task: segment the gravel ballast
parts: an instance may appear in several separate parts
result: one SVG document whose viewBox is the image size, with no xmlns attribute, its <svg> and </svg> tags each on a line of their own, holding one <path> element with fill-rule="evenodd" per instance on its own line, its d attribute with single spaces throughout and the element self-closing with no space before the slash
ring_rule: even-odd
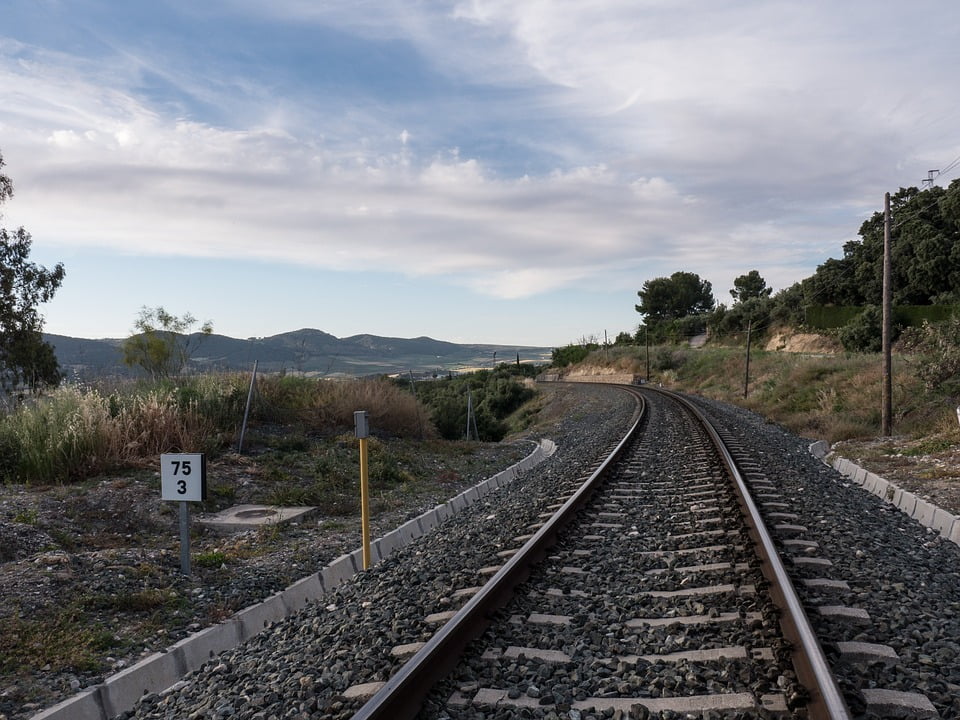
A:
<svg viewBox="0 0 960 720">
<path fill-rule="evenodd" d="M 814 458 L 808 451 L 810 440 L 797 437 L 748 411 L 699 399 L 710 416 L 749 447 L 762 471 L 777 481 L 783 495 L 789 497 L 790 511 L 799 516 L 794 522 L 809 529 L 803 537 L 820 544 L 816 556 L 830 561 L 830 567 L 793 564 L 795 583 L 819 637 L 829 639 L 824 645 L 843 684 L 852 712 L 863 710 L 866 691 L 876 689 L 925 694 L 943 720 L 960 716 L 960 548 L 877 497 L 860 489 L 848 478 Z M 858 642 L 892 646 L 897 655 L 896 662 L 860 662 L 841 659 L 838 642 Z M 839 615 L 808 611 L 815 606 L 839 606 L 861 608 L 870 618 L 861 623 Z M 816 577 L 845 582 L 851 588 L 847 594 L 802 582 Z"/>
</svg>

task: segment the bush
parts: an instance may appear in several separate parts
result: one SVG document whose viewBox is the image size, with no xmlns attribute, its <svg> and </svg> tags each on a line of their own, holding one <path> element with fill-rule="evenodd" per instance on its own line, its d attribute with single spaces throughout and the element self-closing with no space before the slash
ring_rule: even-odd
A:
<svg viewBox="0 0 960 720">
<path fill-rule="evenodd" d="M 431 420 L 440 436 L 449 440 L 462 439 L 467 433 L 468 391 L 471 399 L 478 435 L 481 440 L 497 442 L 509 432 L 504 420 L 535 396 L 535 391 L 518 380 L 517 375 L 524 376 L 536 370 L 504 364 L 491 371 L 485 370 L 454 378 L 420 383 L 416 386 L 417 395 L 428 407 Z M 409 385 L 404 382 L 399 385 L 405 388 Z"/>
<path fill-rule="evenodd" d="M 159 455 L 166 452 L 203 452 L 212 454 L 231 444 L 242 422 L 250 376 L 227 374 L 126 383 L 103 392 L 95 388 L 73 385 L 25 402 L 13 412 L 0 417 L 0 481 L 42 484 L 76 481 L 111 470 L 156 463 Z M 423 422 L 426 412 L 412 396 L 384 379 L 332 382 L 301 378 L 260 377 L 257 398 L 250 421 L 299 421 L 307 431 L 334 433 L 354 430 L 354 410 L 368 410 L 372 429 L 398 437 L 432 436 L 432 429 Z M 287 451 L 302 448 L 306 440 L 302 437 L 286 439 Z"/>
<path fill-rule="evenodd" d="M 595 343 L 583 343 L 585 344 L 570 345 L 560 348 L 553 349 L 552 354 L 551 363 L 553 367 L 561 368 L 582 362 L 592 352 L 600 347 Z"/>
<path fill-rule="evenodd" d="M 882 348 L 882 310 L 874 305 L 866 305 L 864 309 L 842 328 L 839 333 L 839 338 L 845 350 L 852 352 L 879 352 Z"/>
<path fill-rule="evenodd" d="M 919 328 L 911 328 L 904 332 L 903 343 L 906 348 L 916 353 L 915 364 L 915 372 L 927 391 L 938 391 L 956 401 L 960 398 L 960 315 L 954 315 L 949 321 L 935 324 L 926 322 Z"/>
</svg>

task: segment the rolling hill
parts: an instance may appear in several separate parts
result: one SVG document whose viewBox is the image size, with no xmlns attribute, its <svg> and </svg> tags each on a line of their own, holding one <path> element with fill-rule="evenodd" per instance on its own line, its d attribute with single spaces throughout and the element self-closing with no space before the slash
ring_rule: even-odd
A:
<svg viewBox="0 0 960 720">
<path fill-rule="evenodd" d="M 221 370 L 248 370 L 257 360 L 259 369 L 265 372 L 295 372 L 319 376 L 357 376 L 375 374 L 447 372 L 480 367 L 490 367 L 495 363 L 516 361 L 541 363 L 549 361 L 552 349 L 543 347 L 478 344 L 459 344 L 422 337 L 407 339 L 362 334 L 341 339 L 317 329 L 301 329 L 268 337 L 240 339 L 215 334 L 202 339 L 190 362 L 190 371 Z M 121 339 L 84 339 L 46 333 L 43 338 L 54 347 L 59 363 L 68 377 L 84 379 L 115 375 L 133 375 L 134 371 L 122 364 Z"/>
</svg>

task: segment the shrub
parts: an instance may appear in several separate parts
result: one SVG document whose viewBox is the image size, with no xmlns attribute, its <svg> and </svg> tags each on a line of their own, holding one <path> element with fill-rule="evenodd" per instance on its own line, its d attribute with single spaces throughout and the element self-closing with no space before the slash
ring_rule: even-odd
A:
<svg viewBox="0 0 960 720">
<path fill-rule="evenodd" d="M 416 392 L 428 409 L 430 418 L 440 436 L 449 440 L 462 439 L 467 433 L 468 392 L 472 403 L 477 432 L 482 441 L 499 441 L 508 433 L 506 418 L 535 396 L 535 391 L 517 379 L 517 375 L 524 375 L 532 371 L 505 364 L 493 370 L 484 370 L 455 378 L 417 384 Z"/>
<path fill-rule="evenodd" d="M 949 321 L 935 324 L 926 322 L 919 328 L 911 328 L 904 332 L 904 346 L 918 355 L 914 361 L 915 372 L 927 391 L 939 391 L 954 400 L 960 399 L 960 315 L 954 315 Z"/>
<path fill-rule="evenodd" d="M 586 344 L 570 345 L 560 348 L 553 349 L 552 354 L 551 363 L 554 367 L 561 368 L 582 362 L 592 351 L 598 349 L 599 345 L 592 343 L 584 343 Z"/>
<path fill-rule="evenodd" d="M 852 352 L 877 352 L 881 351 L 882 331 L 882 311 L 876 305 L 866 305 L 864 309 L 842 328 L 839 332 L 839 338 L 845 350 Z"/>
</svg>

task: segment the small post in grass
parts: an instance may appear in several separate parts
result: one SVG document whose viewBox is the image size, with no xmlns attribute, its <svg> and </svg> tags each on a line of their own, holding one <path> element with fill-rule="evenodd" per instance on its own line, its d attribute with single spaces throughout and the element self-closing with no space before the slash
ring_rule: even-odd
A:
<svg viewBox="0 0 960 720">
<path fill-rule="evenodd" d="M 205 500 L 207 495 L 205 454 L 200 453 L 161 453 L 161 500 L 176 501 L 180 503 L 179 515 L 180 521 L 181 559 L 181 573 L 186 576 L 190 576 L 189 502 L 200 502 Z"/>
<path fill-rule="evenodd" d="M 364 571 L 369 569 L 371 564 L 369 519 L 369 497 L 367 451 L 367 445 L 369 434 L 368 411 L 354 411 L 355 434 L 360 444 L 360 476 L 361 498 L 362 544 L 362 558 Z"/>
</svg>

